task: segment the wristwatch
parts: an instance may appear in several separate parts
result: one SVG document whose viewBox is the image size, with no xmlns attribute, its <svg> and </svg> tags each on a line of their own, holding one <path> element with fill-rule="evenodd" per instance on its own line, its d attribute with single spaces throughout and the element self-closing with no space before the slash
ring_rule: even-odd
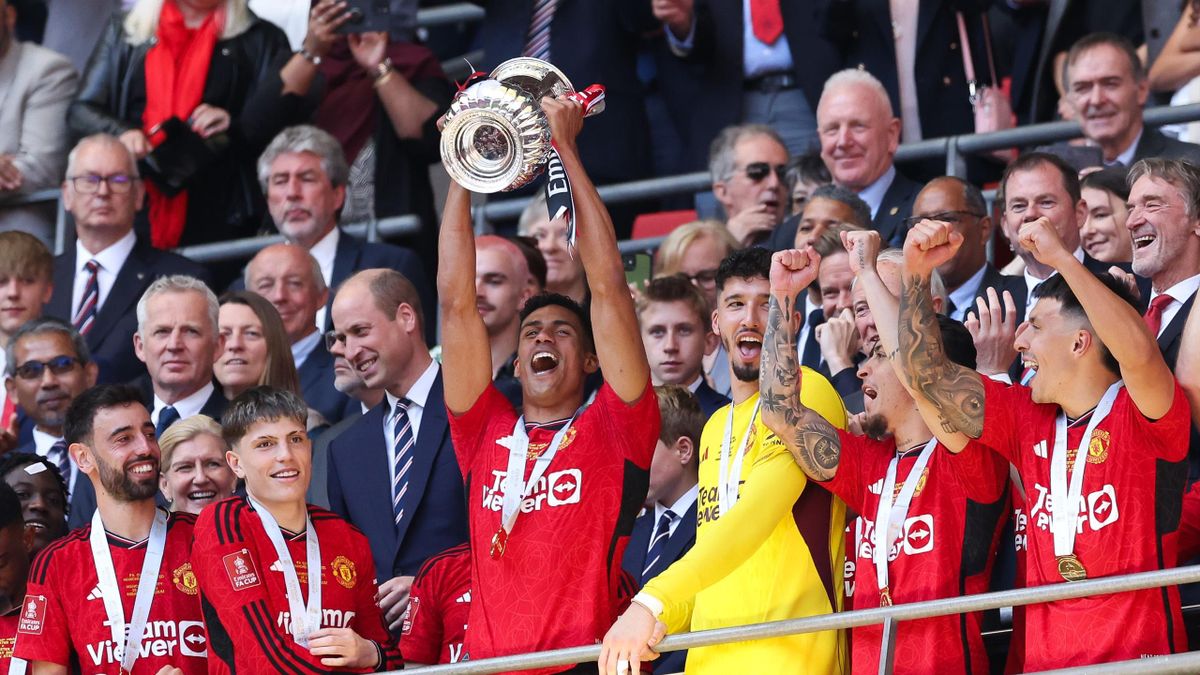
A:
<svg viewBox="0 0 1200 675">
<path fill-rule="evenodd" d="M 306 48 L 302 47 L 297 53 L 301 55 L 306 60 L 315 66 L 320 66 L 322 62 L 322 58 L 321 57 L 310 52 Z"/>
<path fill-rule="evenodd" d="M 376 86 L 377 86 L 383 83 L 389 78 L 393 71 L 393 64 L 390 58 L 386 58 L 374 68 L 374 79 Z"/>
</svg>

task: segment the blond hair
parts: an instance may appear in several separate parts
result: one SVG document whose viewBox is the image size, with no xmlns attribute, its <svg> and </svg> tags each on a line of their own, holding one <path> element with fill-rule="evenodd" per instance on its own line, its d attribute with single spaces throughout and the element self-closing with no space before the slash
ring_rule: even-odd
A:
<svg viewBox="0 0 1200 675">
<path fill-rule="evenodd" d="M 135 46 L 143 44 L 156 36 L 159 21 L 165 0 L 138 0 L 126 15 L 123 26 L 127 43 Z M 235 37 L 247 31 L 254 21 L 246 0 L 225 0 L 225 21 L 220 39 L 225 40 Z"/>
<path fill-rule="evenodd" d="M 179 420 L 166 429 L 158 439 L 160 451 L 160 466 L 169 468 L 174 450 L 180 445 L 203 435 L 210 435 L 215 437 L 228 447 L 222 436 L 222 428 L 215 420 L 206 415 L 198 414 Z"/>
<path fill-rule="evenodd" d="M 731 252 L 740 248 L 739 244 L 722 222 L 714 220 L 699 220 L 679 226 L 670 233 L 659 247 L 655 259 L 655 276 L 666 276 L 681 272 L 684 253 L 693 242 L 706 237 L 714 238 L 726 245 L 726 255 Z"/>
</svg>

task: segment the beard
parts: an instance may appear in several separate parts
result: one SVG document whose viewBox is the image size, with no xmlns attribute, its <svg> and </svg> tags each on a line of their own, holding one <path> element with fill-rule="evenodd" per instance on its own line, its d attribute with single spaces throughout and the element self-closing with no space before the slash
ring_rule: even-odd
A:
<svg viewBox="0 0 1200 675">
<path fill-rule="evenodd" d="M 119 468 L 110 467 L 107 463 L 97 458 L 96 462 L 98 467 L 100 483 L 108 493 L 119 500 L 126 502 L 134 502 L 152 498 L 158 490 L 159 478 L 158 470 L 152 473 L 146 482 L 139 482 L 130 477 L 123 467 Z M 131 459 L 130 463 L 140 462 L 152 458 L 145 456 Z"/>
<path fill-rule="evenodd" d="M 744 382 L 755 382 L 759 380 L 760 376 L 760 370 L 758 366 L 753 366 L 737 363 L 732 363 L 733 374 L 737 380 Z"/>
<path fill-rule="evenodd" d="M 861 426 L 863 433 L 869 438 L 876 441 L 884 440 L 888 436 L 887 421 L 881 414 L 872 414 L 866 416 L 863 420 Z"/>
</svg>

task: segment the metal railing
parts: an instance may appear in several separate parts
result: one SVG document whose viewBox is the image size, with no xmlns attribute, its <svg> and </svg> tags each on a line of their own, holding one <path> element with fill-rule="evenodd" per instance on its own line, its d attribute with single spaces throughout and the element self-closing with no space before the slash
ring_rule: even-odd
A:
<svg viewBox="0 0 1200 675">
<path fill-rule="evenodd" d="M 995 132 L 930 139 L 899 146 L 894 160 L 899 163 L 945 157 L 947 166 L 946 175 L 966 176 L 965 155 L 984 153 L 1016 147 L 1027 147 L 1080 138 L 1082 133 L 1079 123 L 1060 121 L 1022 126 Z M 602 197 L 607 204 L 624 203 L 643 199 L 705 191 L 711 188 L 711 175 L 707 172 L 695 172 L 675 176 L 612 184 L 598 188 Z M 1144 125 L 1152 127 L 1200 120 L 1200 103 L 1183 106 L 1166 106 L 1144 110 Z M 488 221 L 510 219 L 520 214 L 531 198 L 497 200 L 476 208 L 474 215 L 477 230 L 485 228 Z"/>
<path fill-rule="evenodd" d="M 282 235 L 268 235 L 178 248 L 175 252 L 197 262 L 203 263 L 252 258 L 258 251 L 271 245 L 285 241 Z M 414 234 L 420 229 L 421 221 L 415 214 L 381 219 L 367 223 L 343 224 L 342 231 L 357 237 L 362 237 L 369 241 L 378 241 L 379 236 L 390 236 Z"/>
<path fill-rule="evenodd" d="M 481 21 L 485 16 L 485 10 L 480 6 L 469 3 L 457 3 L 455 4 L 429 8 L 417 9 L 417 27 L 429 27 L 460 23 Z"/>
<path fill-rule="evenodd" d="M 1191 583 L 1200 581 L 1200 565 L 973 595 L 755 624 L 707 630 L 668 636 L 656 648 L 660 653 L 737 642 L 851 628 L 882 623 L 884 628 L 880 667 L 881 675 L 893 672 L 890 655 L 894 653 L 895 627 L 898 622 L 994 609 Z M 601 647 L 593 645 L 398 671 L 388 674 L 425 673 L 432 675 L 479 675 L 597 661 Z M 1196 672 L 1200 659 L 1200 651 L 1183 654 L 1089 667 L 1085 670 L 1072 669 L 1054 672 L 1123 673 L 1139 673 Z M 1156 664 L 1152 669 L 1139 669 L 1148 664 Z"/>
</svg>

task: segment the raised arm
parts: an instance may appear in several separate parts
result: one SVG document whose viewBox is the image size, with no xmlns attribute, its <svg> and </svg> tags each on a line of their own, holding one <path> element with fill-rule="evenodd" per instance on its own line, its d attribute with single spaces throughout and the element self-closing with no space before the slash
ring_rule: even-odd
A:
<svg viewBox="0 0 1200 675">
<path fill-rule="evenodd" d="M 837 429 L 817 413 L 803 405 L 800 396 L 801 374 L 795 338 L 804 318 L 795 308 L 802 303 L 803 295 L 816 277 L 820 256 L 809 247 L 802 251 L 786 250 L 773 254 L 770 273 L 771 294 L 760 368 L 761 412 L 764 424 L 785 444 L 804 473 L 814 480 L 824 482 L 834 478 L 839 463 L 841 447 Z"/>
<path fill-rule="evenodd" d="M 971 438 L 978 438 L 983 434 L 984 412 L 984 388 L 979 375 L 974 371 L 954 363 L 946 357 L 930 289 L 933 269 L 953 257 L 963 239 L 949 224 L 925 219 L 910 230 L 904 245 L 904 264 L 902 269 L 897 338 L 897 351 L 891 356 L 901 380 L 919 403 L 927 404 L 935 420 L 926 419 L 939 438 L 944 434 L 962 433 Z"/>
<path fill-rule="evenodd" d="M 1192 420 L 1197 430 L 1200 430 L 1200 309 L 1196 309 L 1193 300 L 1193 306 L 1189 314 L 1182 333 L 1180 350 L 1177 357 L 1175 372 L 1175 377 L 1183 388 L 1193 412 Z"/>
<path fill-rule="evenodd" d="M 475 244 L 470 211 L 470 193 L 451 179 L 439 232 L 437 285 L 442 318 L 442 359 L 445 370 L 453 375 L 444 379 L 446 405 L 453 414 L 464 414 L 475 403 L 491 381 L 492 365 L 486 329 L 476 305 L 475 269 L 476 263 Z"/>
<path fill-rule="evenodd" d="M 1169 411 L 1174 399 L 1174 383 L 1173 376 L 1145 322 L 1134 307 L 1115 294 L 1088 270 L 1066 248 L 1048 219 L 1044 217 L 1021 226 L 1019 240 L 1039 261 L 1056 269 L 1068 284 L 1084 310 L 1096 335 L 1119 365 L 1120 373 L 1130 396 L 1142 414 L 1151 419 L 1159 419 Z"/>
<path fill-rule="evenodd" d="M 646 392 L 650 372 L 637 321 L 634 305 L 627 282 L 611 218 L 582 164 L 576 144 L 576 138 L 583 125 L 583 105 L 570 100 L 545 98 L 542 103 L 550 122 L 553 138 L 572 188 L 578 235 L 578 250 L 586 275 L 591 296 L 591 325 L 603 329 L 603 339 L 596 340 L 596 352 L 605 381 L 624 402 L 632 403 Z"/>
</svg>

